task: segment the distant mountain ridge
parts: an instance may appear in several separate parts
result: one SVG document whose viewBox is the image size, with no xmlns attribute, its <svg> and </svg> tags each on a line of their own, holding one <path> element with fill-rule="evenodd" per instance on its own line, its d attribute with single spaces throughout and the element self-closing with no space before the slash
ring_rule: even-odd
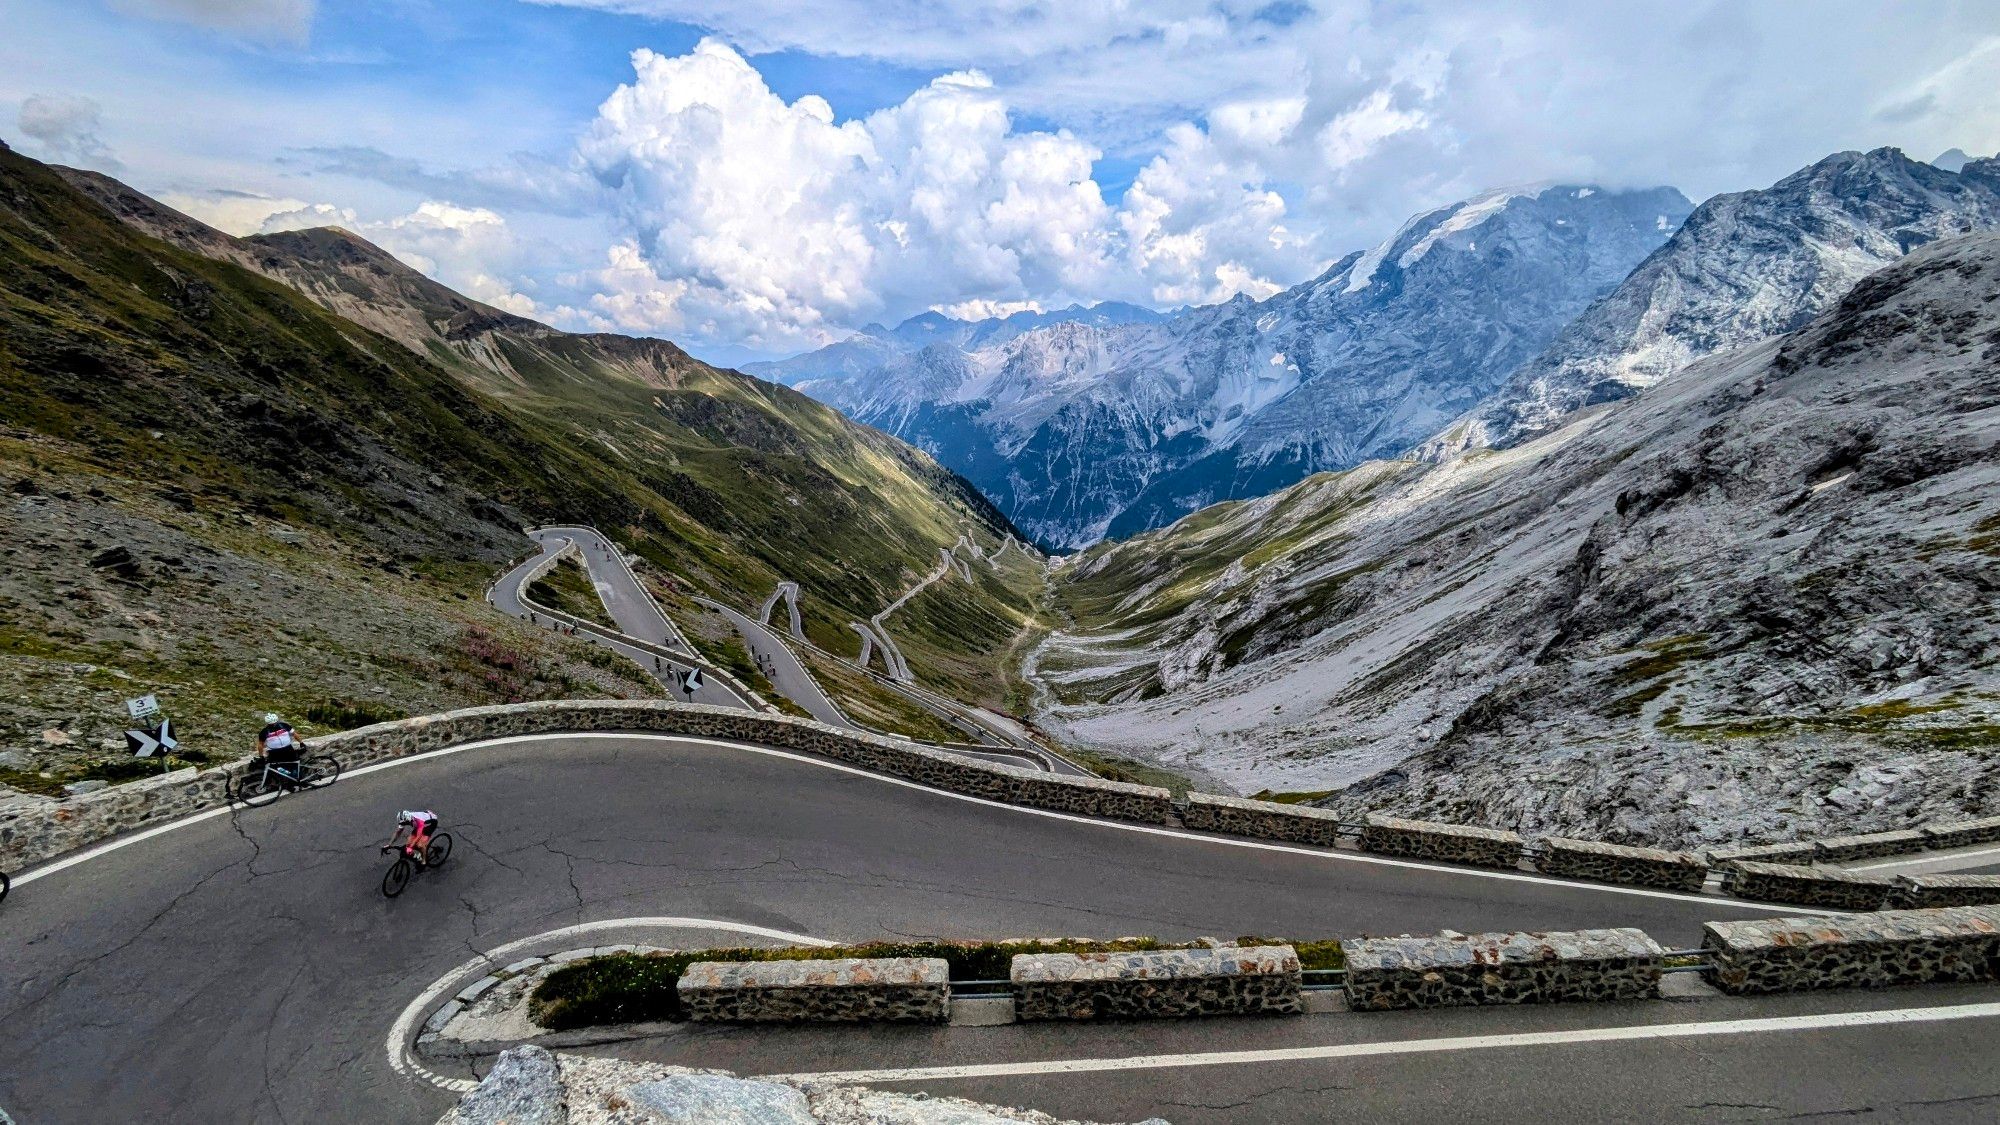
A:
<svg viewBox="0 0 2000 1125">
<path fill-rule="evenodd" d="M 1833 154 L 1763 189 L 1716 196 L 1695 209 L 1681 228 L 1613 291 L 1563 330 L 1540 355 L 1517 371 L 1493 397 L 1423 448 L 1431 458 L 1478 446 L 1509 446 L 1550 430 L 1577 409 L 1631 395 L 1702 357 L 1795 329 L 1832 306 L 1860 279 L 1930 241 L 2000 226 L 2000 160 L 1959 158 L 1956 169 L 1912 160 L 1895 148 Z"/>
<path fill-rule="evenodd" d="M 975 325 L 925 318 L 754 370 L 794 383 L 849 415 L 920 445 L 978 485 L 1019 526 L 1043 543 L 1068 548 L 1166 523 L 1213 501 L 1269 492 L 1314 472 L 1401 452 L 1474 406 L 1595 299 L 1616 285 L 1678 226 L 1692 205 L 1673 188 L 1622 191 L 1569 184 L 1497 191 L 1417 215 L 1379 246 L 1346 256 L 1317 278 L 1258 302 L 1247 297 L 1172 314 L 1076 316 L 1074 309 L 1032 325 L 1018 317 Z"/>
</svg>

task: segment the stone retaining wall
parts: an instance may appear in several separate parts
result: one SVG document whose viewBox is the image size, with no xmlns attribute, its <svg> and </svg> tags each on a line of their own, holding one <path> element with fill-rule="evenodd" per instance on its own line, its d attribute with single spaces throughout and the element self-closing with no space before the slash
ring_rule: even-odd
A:
<svg viewBox="0 0 2000 1125">
<path fill-rule="evenodd" d="M 1517 866 L 1522 856 L 1523 842 L 1519 835 L 1510 831 L 1399 819 L 1381 814 L 1369 814 L 1359 842 L 1364 851 L 1493 867 L 1509 868 Z"/>
<path fill-rule="evenodd" d="M 1810 859 L 1814 853 L 1813 843 L 1807 841 L 1790 843 L 1736 846 L 1709 850 L 1704 854 L 1711 865 L 1718 868 L 1732 866 L 1743 861 L 1781 863 L 1801 859 Z"/>
<path fill-rule="evenodd" d="M 1641 930 L 1625 928 L 1564 933 L 1497 933 L 1466 935 L 1448 931 L 1429 937 L 1374 938 L 1342 941 L 1346 970 L 1344 987 L 1350 1008 L 1358 1011 L 1477 1005 L 1643 999 L 1657 997 L 1663 966 L 1663 949 Z"/>
<path fill-rule="evenodd" d="M 1545 874 L 1579 879 L 1693 892 L 1701 890 L 1709 871 L 1707 863 L 1691 853 L 1632 847 L 1580 840 L 1550 837 L 1541 840 L 1542 851 L 1535 861 L 1536 870 Z"/>
<path fill-rule="evenodd" d="M 1892 904 L 1900 909 L 1935 908 L 2000 904 L 2000 875 L 1968 875 L 1932 874 L 1899 877 L 1897 889 L 1891 894 Z"/>
<path fill-rule="evenodd" d="M 978 761 L 902 741 L 832 727 L 809 720 L 718 707 L 648 700 L 554 701 L 475 708 L 385 723 L 311 740 L 312 752 L 335 755 L 346 769 L 480 740 L 516 735 L 581 731 L 637 731 L 751 742 L 820 756 L 946 790 L 1012 804 L 1153 824 L 1169 824 L 1172 798 L 1166 789 L 1087 778 L 1060 776 L 1021 767 Z M 0 813 L 0 870 L 12 871 L 129 830 L 162 823 L 224 802 L 226 780 L 243 768 L 247 758 L 227 766 L 114 787 L 56 802 L 28 804 Z"/>
<path fill-rule="evenodd" d="M 1293 947 L 1280 945 L 1109 953 L 1016 955 L 1012 960 L 1010 975 L 1018 1020 L 1181 1018 L 1222 1015 L 1297 1014 L 1304 1012 L 1300 964 Z"/>
<path fill-rule="evenodd" d="M 691 965 L 679 977 L 677 992 L 689 1020 L 708 1022 L 946 1022 L 950 1007 L 947 961 L 940 958 L 879 958 L 726 963 L 701 961 Z"/>
<path fill-rule="evenodd" d="M 1946 849 L 2000 841 L 2000 816 L 1985 819 L 1953 822 L 1926 826 L 1922 830 L 1927 840 L 1927 846 L 1932 849 Z"/>
<path fill-rule="evenodd" d="M 1182 813 L 1183 823 L 1188 829 L 1219 832 L 1252 837 L 1328 847 L 1336 845 L 1340 822 L 1337 814 L 1319 808 L 1190 792 Z"/>
<path fill-rule="evenodd" d="M 2000 979 L 2000 907 L 1983 906 L 1928 910 L 1902 910 L 1832 916 L 1707 923 L 1703 945 L 1712 955 L 1711 980 L 1724 991 L 1739 994 L 1943 982 L 1974 982 Z"/>
<path fill-rule="evenodd" d="M 1898 886 L 1893 876 L 1844 871 L 1831 868 L 1739 861 L 1732 865 L 1728 878 L 1728 891 L 1737 897 L 1768 902 L 1804 905 L 1851 911 L 1879 910 Z"/>
<path fill-rule="evenodd" d="M 1911 829 L 1827 838 L 1812 841 L 1814 859 L 1823 862 L 1839 862 L 1919 852 L 1929 846 L 1925 833 L 1920 830 Z"/>
</svg>

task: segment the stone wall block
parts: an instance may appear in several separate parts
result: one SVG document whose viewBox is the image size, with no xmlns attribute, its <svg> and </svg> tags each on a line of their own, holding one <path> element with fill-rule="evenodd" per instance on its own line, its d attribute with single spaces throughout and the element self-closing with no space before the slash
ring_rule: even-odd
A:
<svg viewBox="0 0 2000 1125">
<path fill-rule="evenodd" d="M 1980 982 L 2000 980 L 2000 906 L 1937 908 L 1706 924 L 1703 945 L 1712 958 L 1711 980 L 1726 993 L 1741 994 L 1946 982 Z"/>
<path fill-rule="evenodd" d="M 1026 954 L 1013 957 L 1010 972 L 1017 1019 L 1024 1021 L 1111 1019 L 1190 1018 L 1210 1016 L 1301 1014 L 1304 1009 L 1300 964 L 1293 947 L 1280 945 L 1076 954 Z"/>
<path fill-rule="evenodd" d="M 1710 849 L 1706 852 L 1706 857 L 1711 865 L 1719 868 L 1732 866 L 1741 861 L 1780 863 L 1803 859 L 1809 859 L 1815 854 L 1811 841 L 1786 843 L 1736 846 Z"/>
<path fill-rule="evenodd" d="M 1894 906 L 1905 909 L 1934 908 L 1985 905 L 2000 905 L 2000 875 L 1968 875 L 1933 874 L 1897 877 L 1897 888 L 1892 896 Z"/>
<path fill-rule="evenodd" d="M 1691 853 L 1642 848 L 1554 837 L 1542 839 L 1543 850 L 1534 863 L 1539 872 L 1560 877 L 1695 892 L 1701 890 L 1709 871 L 1708 863 Z"/>
<path fill-rule="evenodd" d="M 1820 839 L 1813 841 L 1813 858 L 1821 862 L 1842 862 L 1851 860 L 1908 854 L 1925 850 L 1929 845 L 1928 838 L 1922 830 L 1910 829 Z"/>
<path fill-rule="evenodd" d="M 676 988 L 689 1020 L 700 1022 L 783 1023 L 921 1022 L 942 1023 L 949 1018 L 948 962 L 938 958 L 881 958 L 755 962 L 698 962 L 685 969 Z"/>
<path fill-rule="evenodd" d="M 1484 828 L 1407 820 L 1371 813 L 1366 819 L 1360 842 L 1362 850 L 1384 854 L 1503 868 L 1517 867 L 1523 853 L 1523 839 L 1515 832 Z"/>
<path fill-rule="evenodd" d="M 1332 812 L 1314 807 L 1244 799 L 1191 791 L 1187 796 L 1182 816 L 1186 828 L 1325 847 L 1335 846 L 1338 838 L 1339 817 Z"/>
<path fill-rule="evenodd" d="M 1930 825 L 1922 829 L 1931 849 L 1946 849 L 2000 841 L 2000 816 L 1983 819 L 1960 821 Z"/>
<path fill-rule="evenodd" d="M 1802 905 L 1852 911 L 1870 911 L 1882 908 L 1899 888 L 1894 877 L 1829 868 L 1754 862 L 1745 860 L 1732 863 L 1726 890 L 1736 897 L 1760 901 Z"/>
<path fill-rule="evenodd" d="M 1368 938 L 1341 942 L 1347 965 L 1344 986 L 1350 1008 L 1357 1011 L 1505 1004 L 1648 999 L 1658 996 L 1665 951 L 1640 929 L 1624 928 L 1550 933 L 1495 933 L 1466 935 L 1448 931 L 1429 937 Z"/>
</svg>

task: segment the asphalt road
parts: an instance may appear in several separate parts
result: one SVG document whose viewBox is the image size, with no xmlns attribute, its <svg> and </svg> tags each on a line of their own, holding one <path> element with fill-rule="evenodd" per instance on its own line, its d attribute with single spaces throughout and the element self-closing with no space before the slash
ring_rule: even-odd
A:
<svg viewBox="0 0 2000 1125">
<path fill-rule="evenodd" d="M 719 602 L 701 599 L 731 622 L 745 641 L 754 658 L 769 658 L 764 666 L 767 676 L 777 690 L 806 710 L 818 721 L 846 729 L 860 729 L 845 716 L 804 667 L 790 647 L 779 639 L 775 632 L 747 615 Z"/>
<path fill-rule="evenodd" d="M 1693 941 L 1703 920 L 1770 914 L 1746 905 L 1135 829 L 982 803 L 790 756 L 658 736 L 542 736 L 399 761 L 260 809 L 212 816 L 53 871 L 23 873 L 0 912 L 0 1108 L 21 1124 L 146 1120 L 429 1122 L 452 1101 L 450 1093 L 393 1069 L 383 1046 L 390 1026 L 427 985 L 476 953 L 550 930 L 598 920 L 662 915 L 733 921 L 837 940 L 898 936 L 1351 934 L 1638 925 L 1670 944 Z M 1813 1105 L 1820 1075 L 1843 1097 L 1969 1096 L 1994 1089 L 1991 1048 L 1968 1049 L 2000 1026 L 1987 1020 L 1802 1034 L 1543 1048 L 1509 1071 L 1495 1054 L 1467 1053 L 1454 1069 L 1419 1057 L 1096 1073 L 1076 1079 L 1030 1074 L 917 1084 L 1118 1121 L 1160 1112 L 1173 1120 L 1325 1120 L 1339 1110 L 1338 1087 L 1366 1086 L 1366 1106 L 1434 1109 L 1477 1121 L 1537 1107 L 1560 1119 L 1588 1119 L 1593 1085 L 1641 1105 L 1629 1082 L 1661 1084 L 1655 1068 L 1701 1061 L 1699 1101 Z M 913 1060 L 1129 1054 L 1176 1030 L 1116 1025 L 1049 1032 L 995 1028 Z M 376 851 L 402 807 L 433 807 L 459 842 L 452 861 L 391 902 L 377 890 L 385 864 Z M 1208 1052 L 1275 1034 L 1338 1039 L 1364 1020 L 1373 1036 L 1430 1024 L 1387 1014 L 1284 1021 L 1214 1021 L 1177 1030 Z M 1577 1008 L 1458 1013 L 1476 1035 L 1597 1017 Z M 762 1060 L 780 1070 L 826 1069 L 823 1054 Z M 1260 1105 L 1246 1111 L 1186 1109 L 1195 1097 Z M 1945 989 L 1893 993 L 1907 1007 L 1936 1002 Z M 909 1051 L 842 1065 L 909 1065 Z"/>
<path fill-rule="evenodd" d="M 677 631 L 619 563 L 603 556 L 600 538 L 598 547 L 584 547 L 586 565 L 614 621 L 630 636 L 664 648 L 685 651 L 687 647 Z M 748 709 L 752 705 L 719 677 L 709 675 L 691 698 L 677 688 L 678 680 L 670 672 L 684 673 L 691 666 L 606 636 L 582 632 L 578 634 L 628 657 L 654 676 L 678 700 Z M 596 538 L 587 528 L 544 529 L 535 535 L 543 550 L 506 572 L 489 591 L 489 600 L 499 611 L 552 628 L 555 624 L 544 615 L 531 618 L 531 611 L 521 600 L 521 588 L 528 572 L 543 560 L 565 548 L 569 532 L 585 532 Z M 620 581 L 599 582 L 607 576 Z M 636 631 L 626 631 L 628 622 Z"/>
</svg>

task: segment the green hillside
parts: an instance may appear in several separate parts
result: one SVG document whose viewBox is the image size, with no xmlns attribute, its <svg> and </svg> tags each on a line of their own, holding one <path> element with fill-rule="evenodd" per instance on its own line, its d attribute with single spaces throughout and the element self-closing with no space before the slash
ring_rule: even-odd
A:
<svg viewBox="0 0 2000 1125">
<path fill-rule="evenodd" d="M 511 626 L 478 600 L 499 567 L 528 547 L 519 529 L 542 522 L 593 522 L 708 594 L 744 605 L 784 576 L 803 583 L 816 634 L 852 650 L 837 621 L 872 614 L 963 530 L 991 544 L 1007 529 L 988 504 L 923 454 L 784 389 L 701 364 L 665 341 L 569 335 L 507 315 L 474 331 L 486 313 L 343 231 L 238 241 L 178 215 L 178 231 L 156 225 L 167 210 L 113 182 L 43 165 L 0 147 L 0 482 L 11 527 L 0 585 L 0 739 L 13 775 L 59 772 L 112 749 L 123 695 L 157 687 L 198 744 L 233 753 L 264 709 L 383 714 L 535 695 L 645 692 L 596 652 Z M 340 280 L 351 316 L 334 314 L 319 292 Z"/>
</svg>

